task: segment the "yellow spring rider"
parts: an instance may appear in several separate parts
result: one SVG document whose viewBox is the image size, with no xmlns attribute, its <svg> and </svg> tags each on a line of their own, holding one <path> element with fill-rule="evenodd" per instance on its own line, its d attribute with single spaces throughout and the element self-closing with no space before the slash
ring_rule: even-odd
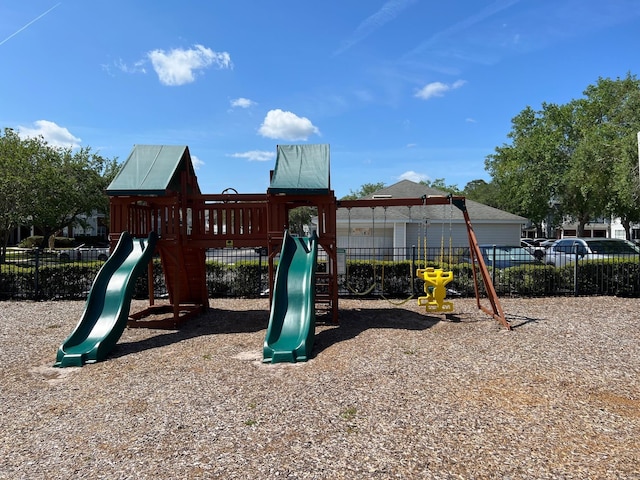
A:
<svg viewBox="0 0 640 480">
<path fill-rule="evenodd" d="M 444 301 L 446 294 L 446 285 L 453 280 L 453 272 L 430 267 L 425 269 L 417 269 L 416 276 L 424 281 L 424 290 L 427 295 L 418 297 L 418 306 L 425 306 L 427 312 L 453 312 L 453 303 L 449 301 Z"/>
</svg>

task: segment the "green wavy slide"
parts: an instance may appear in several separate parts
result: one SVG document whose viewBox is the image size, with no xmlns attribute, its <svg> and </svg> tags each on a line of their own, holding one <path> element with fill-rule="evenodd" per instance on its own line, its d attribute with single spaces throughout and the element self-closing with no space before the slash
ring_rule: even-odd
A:
<svg viewBox="0 0 640 480">
<path fill-rule="evenodd" d="M 269 322 L 263 349 L 263 363 L 297 362 L 306 361 L 309 357 L 313 346 L 315 331 L 315 273 L 318 247 L 316 234 L 309 238 L 295 237 L 285 231 L 284 239 L 276 274 Z"/>
<path fill-rule="evenodd" d="M 74 330 L 58 349 L 55 367 L 81 366 L 87 363 L 94 363 L 105 359 L 122 334 L 127 323 L 133 290 L 136 278 L 145 268 L 153 255 L 158 237 L 153 231 L 147 238 L 134 238 L 127 232 L 123 232 L 114 251 L 99 271 L 90 290 L 81 319 Z"/>
</svg>

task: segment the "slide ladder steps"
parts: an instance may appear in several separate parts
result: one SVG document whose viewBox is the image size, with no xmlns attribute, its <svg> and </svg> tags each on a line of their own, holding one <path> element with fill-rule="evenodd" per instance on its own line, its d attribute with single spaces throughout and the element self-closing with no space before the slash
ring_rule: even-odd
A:
<svg viewBox="0 0 640 480">
<path fill-rule="evenodd" d="M 333 285 L 330 276 L 327 272 L 316 272 L 315 277 L 316 282 L 315 289 L 315 299 L 316 309 L 325 311 L 327 310 L 331 310 L 333 299 L 332 291 Z"/>
</svg>

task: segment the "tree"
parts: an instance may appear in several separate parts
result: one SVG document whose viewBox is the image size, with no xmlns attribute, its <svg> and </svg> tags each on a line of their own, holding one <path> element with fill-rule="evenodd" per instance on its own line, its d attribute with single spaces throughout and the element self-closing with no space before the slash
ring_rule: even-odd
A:
<svg viewBox="0 0 640 480">
<path fill-rule="evenodd" d="M 553 104 L 543 104 L 541 111 L 537 112 L 528 106 L 512 120 L 512 131 L 507 135 L 512 142 L 496 148 L 494 154 L 488 156 L 485 161 L 485 167 L 491 175 L 499 193 L 499 202 L 505 210 L 529 218 L 536 226 L 540 235 L 543 222 L 549 219 L 550 203 L 562 190 L 559 183 L 564 174 L 564 158 L 561 140 L 566 136 L 565 127 L 566 109 Z"/>
<path fill-rule="evenodd" d="M 456 184 L 452 185 L 447 185 L 444 178 L 438 178 L 432 181 L 420 181 L 420 184 L 424 185 L 428 187 L 440 190 L 455 195 L 461 195 L 462 193 Z"/>
<path fill-rule="evenodd" d="M 365 197 L 375 192 L 384 188 L 386 186 L 382 181 L 377 183 L 366 183 L 361 186 L 359 190 L 355 191 L 351 190 L 349 194 L 341 198 L 343 200 L 353 200 Z"/>
<path fill-rule="evenodd" d="M 0 136 L 0 263 L 4 263 L 6 256 L 6 249 L 10 234 L 17 227 L 28 222 L 28 209 L 26 203 L 29 193 L 29 177 L 24 173 L 28 171 L 29 150 L 34 146 L 32 141 L 22 141 L 18 135 L 12 129 L 5 129 L 4 134 Z"/>
<path fill-rule="evenodd" d="M 82 216 L 89 215 L 94 211 L 106 214 L 108 207 L 108 197 L 103 193 L 116 170 L 114 164 L 95 154 L 87 147 L 74 152 L 70 149 L 49 148 L 45 150 L 46 154 L 37 157 L 33 165 L 33 176 L 36 186 L 33 191 L 31 210 L 32 224 L 41 228 L 45 237 L 42 245 L 45 245 L 47 236 L 55 231 L 83 223 Z"/>
<path fill-rule="evenodd" d="M 637 219 L 634 200 L 637 189 L 632 180 L 634 170 L 630 168 L 630 146 L 640 125 L 639 83 L 635 76 L 628 75 L 624 80 L 599 79 L 597 84 L 586 89 L 583 97 L 563 105 L 543 104 L 540 112 L 527 107 L 512 120 L 511 144 L 496 148 L 495 153 L 486 157 L 485 164 L 500 192 L 500 201 L 512 212 L 527 217 L 538 225 L 543 221 L 553 221 L 552 213 L 556 213 L 555 222 L 569 216 L 578 222 L 578 235 L 583 236 L 586 223 L 606 214 Z"/>
<path fill-rule="evenodd" d="M 295 235 L 303 236 L 305 235 L 304 226 L 310 224 L 313 215 L 317 214 L 317 208 L 303 206 L 291 209 L 288 214 L 289 232 Z"/>
<path fill-rule="evenodd" d="M 466 184 L 462 193 L 466 198 L 496 208 L 502 208 L 499 199 L 499 192 L 497 186 L 492 182 L 488 183 L 484 180 L 480 179 L 476 179 Z"/>
<path fill-rule="evenodd" d="M 631 235 L 631 223 L 640 221 L 638 166 L 638 153 L 637 134 L 640 130 L 640 82 L 635 75 L 628 74 L 624 79 L 613 80 L 600 78 L 596 84 L 588 87 L 584 93 L 589 104 L 591 116 L 594 120 L 594 128 L 598 133 L 595 149 L 603 162 L 608 164 L 610 174 L 606 180 L 607 186 L 606 213 L 620 218 L 628 240 Z"/>
<path fill-rule="evenodd" d="M 91 215 L 95 211 L 105 214 L 108 210 L 108 197 L 103 192 L 117 172 L 118 166 L 115 159 L 110 160 L 91 152 L 90 148 L 86 147 L 76 150 L 51 146 L 42 137 L 36 138 L 20 139 L 12 130 L 8 129 L 0 140 L 0 166 L 2 170 L 0 177 L 0 191 L 4 203 L 12 202 L 2 214 L 0 228 L 3 233 L 3 251 L 5 251 L 9 232 L 18 225 L 31 225 L 41 229 L 45 237 L 40 248 L 47 245 L 48 236 L 58 230 L 83 223 L 83 216 Z"/>
</svg>

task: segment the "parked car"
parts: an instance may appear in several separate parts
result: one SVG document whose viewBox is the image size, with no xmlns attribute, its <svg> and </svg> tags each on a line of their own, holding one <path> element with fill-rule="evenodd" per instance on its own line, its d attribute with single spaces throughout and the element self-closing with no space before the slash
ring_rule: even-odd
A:
<svg viewBox="0 0 640 480">
<path fill-rule="evenodd" d="M 633 258 L 640 259 L 640 248 L 632 243 L 623 239 L 601 238 L 565 238 L 556 241 L 546 250 L 544 260 L 546 264 L 557 266 L 562 266 L 573 262 L 577 259 L 583 260 L 613 258 Z"/>
<path fill-rule="evenodd" d="M 518 246 L 484 245 L 478 245 L 485 263 L 488 267 L 492 267 L 500 269 L 527 264 L 542 264 L 540 260 L 538 259 L 524 247 Z"/>
<path fill-rule="evenodd" d="M 545 252 L 545 248 L 539 245 L 532 239 L 525 238 L 521 238 L 521 242 L 520 244 L 523 248 L 531 253 L 536 259 L 541 260 L 544 256 Z"/>
<path fill-rule="evenodd" d="M 60 261 L 65 262 L 87 260 L 95 260 L 106 261 L 109 256 L 109 247 L 89 247 L 84 244 L 80 245 L 80 246 L 70 249 L 55 250 L 55 253 Z"/>
<path fill-rule="evenodd" d="M 544 239 L 539 242 L 538 241 L 538 246 L 539 246 L 545 249 L 545 250 L 549 248 L 554 242 L 555 244 L 556 239 Z"/>
</svg>

